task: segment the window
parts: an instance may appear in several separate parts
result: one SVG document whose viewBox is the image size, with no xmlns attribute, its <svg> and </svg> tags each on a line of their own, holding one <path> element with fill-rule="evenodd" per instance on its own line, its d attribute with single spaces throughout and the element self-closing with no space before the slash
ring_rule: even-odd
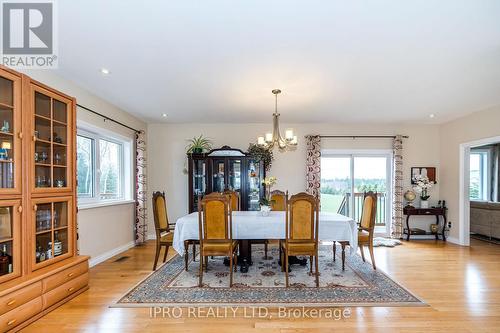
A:
<svg viewBox="0 0 500 333">
<path fill-rule="evenodd" d="M 99 189 L 100 199 L 104 200 L 113 199 L 119 199 L 122 197 L 121 184 L 122 150 L 122 145 L 111 141 L 100 139 L 99 142 L 100 164 L 99 175 L 100 173 Z"/>
<path fill-rule="evenodd" d="M 381 231 L 385 228 L 389 232 L 390 223 L 388 223 L 390 218 L 391 176 L 391 164 L 392 158 L 391 153 L 382 150 L 372 151 L 335 151 L 323 150 L 321 160 L 321 186 L 320 190 L 322 211 L 337 213 L 351 217 L 358 221 L 361 217 L 364 191 L 372 191 L 377 192 L 377 206 L 376 225 Z"/>
<path fill-rule="evenodd" d="M 471 151 L 470 158 L 470 181 L 469 196 L 471 200 L 488 201 L 489 199 L 489 151 Z"/>
<path fill-rule="evenodd" d="M 131 199 L 131 171 L 132 167 L 131 150 L 131 140 L 109 134 L 109 135 L 97 134 L 87 130 L 79 129 L 77 136 L 77 176 L 78 184 L 77 189 L 79 205 L 87 205 L 113 203 L 119 201 Z"/>
<path fill-rule="evenodd" d="M 78 184 L 77 191 L 79 198 L 89 198 L 93 197 L 94 181 L 94 164 L 93 160 L 94 152 L 93 153 L 94 139 L 79 135 L 77 137 L 77 180 Z"/>
</svg>

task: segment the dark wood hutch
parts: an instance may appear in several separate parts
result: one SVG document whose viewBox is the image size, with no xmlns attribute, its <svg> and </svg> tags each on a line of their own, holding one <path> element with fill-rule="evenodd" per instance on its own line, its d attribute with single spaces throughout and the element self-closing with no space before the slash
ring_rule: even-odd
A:
<svg viewBox="0 0 500 333">
<path fill-rule="evenodd" d="M 264 194 L 264 189 L 262 182 L 265 176 L 265 167 L 262 161 L 258 162 L 252 157 L 241 150 L 232 148 L 228 146 L 224 146 L 206 153 L 196 153 L 188 154 L 189 198 L 189 213 L 197 211 L 198 202 L 199 198 L 212 192 L 222 192 L 228 189 L 237 191 L 240 195 L 241 205 L 241 209 L 246 211 L 250 210 L 260 210 L 259 203 Z"/>
</svg>

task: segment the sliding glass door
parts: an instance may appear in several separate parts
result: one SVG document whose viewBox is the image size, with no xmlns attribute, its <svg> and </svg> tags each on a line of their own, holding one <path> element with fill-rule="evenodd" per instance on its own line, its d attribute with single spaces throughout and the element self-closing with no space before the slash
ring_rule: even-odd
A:
<svg viewBox="0 0 500 333">
<path fill-rule="evenodd" d="M 381 232 L 385 228 L 387 233 L 389 233 L 390 220 L 391 190 L 391 167 L 392 155 L 388 152 L 324 152 L 321 161 L 321 211 L 333 212 L 352 217 L 359 222 L 361 216 L 364 192 L 371 191 L 377 192 L 377 208 L 376 225 Z"/>
</svg>

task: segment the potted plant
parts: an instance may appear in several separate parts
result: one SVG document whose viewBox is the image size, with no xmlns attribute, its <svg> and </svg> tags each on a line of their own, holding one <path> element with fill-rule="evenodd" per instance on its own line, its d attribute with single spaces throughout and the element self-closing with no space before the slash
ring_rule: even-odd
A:
<svg viewBox="0 0 500 333">
<path fill-rule="evenodd" d="M 415 175 L 417 176 L 413 177 L 413 181 L 415 182 L 415 186 L 413 188 L 416 192 L 420 194 L 420 200 L 421 198 L 420 207 L 423 208 L 428 208 L 429 204 L 428 200 L 430 197 L 429 193 L 428 195 L 428 190 L 432 188 L 435 183 L 434 181 L 430 181 L 428 177 L 420 175 Z"/>
<path fill-rule="evenodd" d="M 277 178 L 272 176 L 268 177 L 266 177 L 262 182 L 263 185 L 265 185 L 265 191 L 264 196 L 260 201 L 260 210 L 263 216 L 268 216 L 270 211 L 271 211 L 271 206 L 273 202 L 270 198 L 271 189 L 273 185 L 277 183 Z"/>
<path fill-rule="evenodd" d="M 199 153 L 204 153 L 202 152 L 207 151 L 211 150 L 212 146 L 212 141 L 207 138 L 203 137 L 203 135 L 198 136 L 200 137 L 195 137 L 189 140 L 188 139 L 189 144 L 186 148 L 188 154 Z"/>
<path fill-rule="evenodd" d="M 268 171 L 269 171 L 274 158 L 273 156 L 273 152 L 270 150 L 257 144 L 251 143 L 250 142 L 248 150 L 248 154 L 257 162 L 263 161 L 267 172 Z"/>
</svg>

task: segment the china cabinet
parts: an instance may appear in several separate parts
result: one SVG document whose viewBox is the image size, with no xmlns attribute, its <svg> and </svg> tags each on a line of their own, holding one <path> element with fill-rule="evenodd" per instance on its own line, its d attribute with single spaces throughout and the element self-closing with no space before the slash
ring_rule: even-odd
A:
<svg viewBox="0 0 500 333">
<path fill-rule="evenodd" d="M 76 255 L 76 169 L 75 140 L 76 136 L 75 99 L 53 89 L 24 75 L 0 65 L 0 332 L 17 331 L 88 288 L 88 257 Z"/>
<path fill-rule="evenodd" d="M 21 157 L 22 120 L 21 109 L 22 104 L 21 93 L 22 77 L 13 72 L 0 69 L 0 198 L 14 194 L 21 194 L 21 176 L 22 178 Z"/>
<path fill-rule="evenodd" d="M 259 202 L 264 194 L 262 182 L 265 176 L 265 167 L 263 162 L 257 162 L 254 158 L 240 150 L 231 148 L 228 146 L 223 146 L 222 148 L 214 149 L 207 153 L 198 153 L 188 154 L 189 198 L 189 213 L 197 211 L 198 200 L 206 194 L 213 192 L 222 192 L 228 189 L 240 192 L 241 210 L 260 210 Z"/>
</svg>

